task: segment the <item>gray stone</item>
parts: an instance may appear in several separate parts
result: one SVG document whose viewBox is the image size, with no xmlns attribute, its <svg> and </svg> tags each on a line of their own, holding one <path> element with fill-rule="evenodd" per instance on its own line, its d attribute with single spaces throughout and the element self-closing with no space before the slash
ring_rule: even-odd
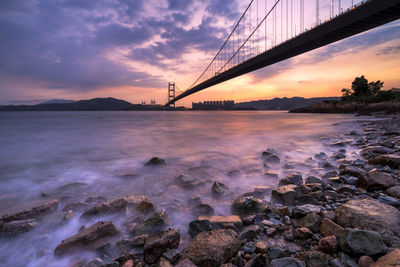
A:
<svg viewBox="0 0 400 267">
<path fill-rule="evenodd" d="M 31 231 L 32 230 L 38 226 L 37 222 L 33 219 L 28 219 L 24 220 L 18 220 L 4 223 L 0 222 L 0 235 L 12 236 L 20 234 Z"/>
<path fill-rule="evenodd" d="M 207 231 L 211 231 L 211 222 L 208 220 L 194 220 L 189 223 L 189 233 L 191 237 L 193 237 L 197 235 L 198 233 Z"/>
<path fill-rule="evenodd" d="M 178 248 L 180 240 L 180 234 L 178 230 L 174 229 L 169 229 L 169 230 L 156 233 L 153 234 L 148 237 L 144 245 L 144 259 L 146 263 L 151 264 L 156 263 L 163 253 L 170 249 L 174 249 Z"/>
<path fill-rule="evenodd" d="M 282 204 L 292 205 L 294 204 L 297 197 L 301 195 L 301 190 L 299 186 L 295 185 L 284 185 L 286 186 L 281 186 L 273 190 L 272 191 L 271 196 L 271 200 Z"/>
<path fill-rule="evenodd" d="M 122 199 L 117 199 L 112 201 L 99 204 L 90 209 L 83 213 L 81 217 L 84 218 L 88 218 L 94 216 L 102 215 L 107 214 L 111 214 L 125 211 L 127 204 L 127 200 L 124 198 L 120 198 Z"/>
<path fill-rule="evenodd" d="M 305 182 L 306 186 L 308 184 L 313 184 L 317 183 L 323 186 L 325 185 L 325 182 L 323 180 L 313 176 L 308 176 L 310 177 L 307 177 Z"/>
<path fill-rule="evenodd" d="M 306 265 L 304 262 L 294 258 L 286 257 L 287 258 L 283 258 L 272 260 L 268 267 L 306 267 Z"/>
<path fill-rule="evenodd" d="M 233 214 L 238 215 L 245 215 L 252 214 L 265 211 L 265 209 L 269 207 L 268 206 L 264 205 L 262 201 L 262 200 L 252 197 L 238 197 L 232 204 L 231 209 Z"/>
<path fill-rule="evenodd" d="M 158 212 L 154 213 L 148 218 L 143 222 L 137 225 L 135 229 L 135 234 L 138 235 L 153 233 L 164 229 L 169 225 L 169 221 L 167 213 L 164 211 L 160 211 L 162 212 Z"/>
<path fill-rule="evenodd" d="M 256 250 L 256 248 L 253 242 L 247 242 L 243 247 L 243 249 L 244 253 L 251 254 L 255 252 Z"/>
<path fill-rule="evenodd" d="M 262 267 L 266 266 L 267 260 L 265 256 L 260 254 L 254 257 L 249 261 L 246 263 L 245 267 Z"/>
<path fill-rule="evenodd" d="M 396 154 L 387 154 L 385 155 L 381 155 L 369 160 L 368 163 L 373 164 L 378 164 L 386 166 L 389 166 L 393 168 L 399 168 L 400 166 L 400 155 Z"/>
<path fill-rule="evenodd" d="M 301 174 L 295 173 L 291 173 L 285 178 L 280 180 L 279 182 L 279 186 L 288 185 L 292 184 L 300 186 L 303 184 L 303 180 Z"/>
<path fill-rule="evenodd" d="M 373 171 L 375 172 L 371 172 L 364 174 L 366 175 L 361 175 L 357 181 L 357 186 L 365 189 L 369 191 L 379 190 L 380 189 L 385 189 L 394 186 L 395 184 L 394 180 L 391 175 L 388 174 L 383 172 Z"/>
<path fill-rule="evenodd" d="M 211 190 L 212 194 L 217 195 L 222 195 L 226 193 L 229 189 L 225 184 L 215 181 L 212 186 Z"/>
<path fill-rule="evenodd" d="M 293 207 L 292 212 L 292 217 L 297 218 L 302 217 L 310 213 L 320 213 L 321 211 L 321 207 L 315 205 L 309 204 L 304 204 L 306 205 L 297 206 Z"/>
<path fill-rule="evenodd" d="M 58 209 L 58 200 L 53 200 L 46 202 L 38 206 L 33 207 L 10 215 L 6 214 L 1 217 L 0 221 L 7 222 L 22 220 L 30 219 L 34 219 L 38 218 L 55 211 Z"/>
<path fill-rule="evenodd" d="M 391 188 L 387 189 L 387 192 L 389 195 L 398 199 L 400 199 L 400 186 L 392 186 L 394 187 L 389 187 Z"/>
<path fill-rule="evenodd" d="M 378 232 L 364 230 L 356 229 L 345 228 L 345 229 L 339 239 L 339 243 L 342 250 L 353 255 L 360 256 L 364 255 L 371 256 L 383 254 L 388 250 L 383 241 L 381 237 Z"/>
<path fill-rule="evenodd" d="M 293 220 L 296 227 L 304 227 L 309 228 L 312 232 L 317 233 L 319 230 L 320 225 L 321 221 L 321 217 L 318 215 L 314 213 L 311 213 L 301 218 Z"/>
<path fill-rule="evenodd" d="M 389 196 L 380 196 L 376 199 L 379 201 L 386 204 L 396 207 L 400 207 L 400 202 L 399 200 Z"/>
<path fill-rule="evenodd" d="M 147 163 L 146 161 L 145 166 L 152 166 L 163 165 L 165 164 L 165 160 L 157 157 L 155 157 L 151 158 Z"/>
<path fill-rule="evenodd" d="M 260 233 L 261 231 L 260 226 L 256 225 L 251 225 L 242 230 L 242 231 L 239 236 L 241 240 L 246 240 L 248 241 L 255 240 Z"/>
<path fill-rule="evenodd" d="M 380 233 L 385 243 L 389 246 L 400 246 L 400 211 L 396 208 L 372 199 L 364 199 L 360 200 L 350 200 L 342 206 L 338 208 L 335 213 L 336 221 L 339 225 L 350 228 L 359 228 L 359 229 L 375 231 Z"/>
</svg>

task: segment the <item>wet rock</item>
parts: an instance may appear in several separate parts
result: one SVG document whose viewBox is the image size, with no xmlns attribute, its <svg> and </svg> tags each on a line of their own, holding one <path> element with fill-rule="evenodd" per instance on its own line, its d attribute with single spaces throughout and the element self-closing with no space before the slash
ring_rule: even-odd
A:
<svg viewBox="0 0 400 267">
<path fill-rule="evenodd" d="M 173 265 L 166 259 L 164 258 L 162 256 L 156 266 L 157 267 L 173 267 Z"/>
<path fill-rule="evenodd" d="M 270 260 L 274 260 L 279 258 L 288 257 L 289 255 L 289 253 L 288 253 L 281 248 L 280 247 L 270 246 L 267 250 L 267 254 Z"/>
<path fill-rule="evenodd" d="M 338 244 L 336 236 L 332 235 L 333 236 L 328 236 L 323 238 L 319 240 L 318 245 L 318 249 L 323 252 L 328 254 L 332 254 L 336 252 L 337 246 Z"/>
<path fill-rule="evenodd" d="M 263 212 L 268 207 L 263 204 L 262 200 L 252 197 L 238 197 L 232 204 L 231 209 L 233 214 L 238 215 L 244 215 L 253 214 L 259 212 Z"/>
<path fill-rule="evenodd" d="M 363 256 L 361 257 L 360 258 L 358 262 L 358 267 L 369 267 L 374 263 L 376 262 L 370 257 L 368 256 Z"/>
<path fill-rule="evenodd" d="M 132 242 L 135 247 L 139 247 L 144 246 L 144 245 L 146 241 L 149 236 L 150 235 L 145 234 L 144 235 L 140 235 L 133 238 Z"/>
<path fill-rule="evenodd" d="M 161 256 L 165 252 L 169 249 L 177 249 L 180 241 L 180 234 L 178 230 L 174 229 L 169 229 L 169 230 L 156 233 L 149 236 L 146 240 L 144 247 L 144 259 L 146 263 L 151 264 L 155 263 Z"/>
<path fill-rule="evenodd" d="M 323 180 L 313 176 L 308 176 L 310 177 L 307 177 L 305 182 L 306 186 L 308 184 L 319 184 L 323 186 L 325 185 L 325 182 Z"/>
<path fill-rule="evenodd" d="M 400 199 L 400 186 L 392 186 L 394 187 L 389 187 L 391 188 L 387 189 L 387 192 L 389 195 L 398 199 Z"/>
<path fill-rule="evenodd" d="M 357 177 L 364 174 L 366 172 L 362 169 L 354 166 L 340 166 L 342 167 L 340 173 L 340 175 L 346 175 L 355 176 Z"/>
<path fill-rule="evenodd" d="M 327 218 L 324 218 L 321 222 L 320 230 L 320 234 L 324 237 L 331 236 L 333 235 L 340 236 L 344 229 L 344 228 L 339 225 L 335 223 L 331 220 Z"/>
<path fill-rule="evenodd" d="M 142 214 L 147 214 L 155 211 L 155 209 L 154 205 L 150 202 L 146 200 L 144 200 L 140 202 L 135 208 L 136 211 Z"/>
<path fill-rule="evenodd" d="M 193 262 L 186 258 L 185 258 L 176 265 L 174 266 L 177 267 L 197 267 Z"/>
<path fill-rule="evenodd" d="M 244 240 L 251 241 L 257 238 L 258 235 L 260 234 L 261 230 L 260 226 L 256 225 L 251 225 L 242 230 L 239 236 L 241 240 Z"/>
<path fill-rule="evenodd" d="M 199 233 L 183 250 L 182 253 L 182 257 L 190 259 L 193 263 L 200 267 L 218 266 L 227 261 L 231 258 L 236 254 L 240 247 L 240 241 L 238 237 L 236 232 L 230 229 L 220 229 L 212 231 Z"/>
<path fill-rule="evenodd" d="M 307 239 L 312 237 L 313 236 L 313 232 L 308 228 L 304 227 L 300 227 L 295 230 L 296 236 L 301 239 Z"/>
<path fill-rule="evenodd" d="M 342 250 L 348 253 L 359 256 L 365 255 L 370 256 L 378 255 L 383 254 L 388 250 L 378 232 L 363 230 L 346 228 L 342 233 L 339 239 L 339 243 Z"/>
<path fill-rule="evenodd" d="M 125 231 L 129 234 L 134 234 L 136 227 L 138 224 L 143 223 L 143 222 L 145 218 L 143 216 L 139 216 L 137 217 L 132 217 L 125 221 L 124 224 Z"/>
<path fill-rule="evenodd" d="M 207 219 L 208 220 L 199 220 L 191 221 L 189 224 L 189 233 L 191 237 L 193 237 L 197 235 L 198 233 L 212 230 L 211 226 L 211 222 Z"/>
<path fill-rule="evenodd" d="M 335 141 L 333 142 L 332 142 L 328 145 L 336 147 L 341 147 L 345 146 L 345 143 L 342 141 Z"/>
<path fill-rule="evenodd" d="M 80 212 L 85 211 L 89 206 L 88 204 L 80 202 L 76 202 L 74 203 L 70 203 L 65 206 L 62 210 L 63 211 L 68 211 L 70 210 Z"/>
<path fill-rule="evenodd" d="M 97 258 L 84 265 L 84 267 L 100 267 L 104 266 L 104 262 L 99 258 Z"/>
<path fill-rule="evenodd" d="M 112 201 L 99 204 L 83 213 L 81 217 L 83 218 L 87 218 L 95 216 L 107 214 L 111 214 L 125 211 L 127 204 L 127 200 L 124 198 L 120 198 L 122 199 L 117 199 Z"/>
<path fill-rule="evenodd" d="M 342 264 L 339 266 L 350 267 L 358 267 L 356 261 L 346 254 L 342 252 L 340 252 L 339 255 L 339 259 L 340 259 L 339 263 Z"/>
<path fill-rule="evenodd" d="M 286 177 L 284 178 L 279 181 L 279 185 L 277 186 L 291 185 L 289 184 L 301 186 L 303 183 L 302 175 L 297 173 L 291 173 Z"/>
<path fill-rule="evenodd" d="M 111 238 L 119 235 L 119 231 L 114 224 L 110 221 L 101 221 L 103 222 L 98 222 L 94 224 L 88 228 L 77 234 L 64 240 L 57 246 L 54 253 L 58 256 L 68 253 L 69 251 L 89 248 L 96 245 L 97 247 L 101 243 L 105 243 Z"/>
<path fill-rule="evenodd" d="M 163 257 L 173 264 L 174 264 L 178 261 L 181 256 L 180 251 L 179 253 L 178 249 L 170 249 L 168 250 L 162 254 L 162 258 Z"/>
<path fill-rule="evenodd" d="M 368 146 L 362 150 L 360 154 L 366 158 L 368 159 L 376 157 L 380 155 L 381 154 L 389 154 L 394 152 L 392 149 L 381 146 Z"/>
<path fill-rule="evenodd" d="M 269 263 L 269 267 L 306 267 L 306 265 L 304 262 L 294 258 L 286 257 L 284 258 L 283 258 L 272 260 L 270 264 Z"/>
<path fill-rule="evenodd" d="M 314 251 L 308 251 L 300 253 L 300 259 L 304 261 L 306 264 L 306 266 L 311 267 L 329 266 L 329 264 L 332 259 L 329 255 L 320 252 Z"/>
<path fill-rule="evenodd" d="M 246 267 L 262 267 L 266 266 L 267 260 L 265 256 L 260 254 L 253 257 L 250 261 L 249 260 L 245 266 Z"/>
<path fill-rule="evenodd" d="M 318 215 L 314 213 L 311 213 L 302 218 L 293 220 L 296 227 L 304 227 L 309 228 L 312 232 L 317 233 L 319 230 L 320 225 L 321 221 L 321 217 Z"/>
<path fill-rule="evenodd" d="M 55 211 L 58 209 L 58 200 L 52 200 L 37 206 L 33 207 L 10 215 L 6 214 L 1 217 L 0 221 L 7 222 L 23 220 L 30 219 L 34 219 L 38 218 Z"/>
<path fill-rule="evenodd" d="M 357 186 L 361 188 L 363 188 L 369 191 L 379 190 L 380 189 L 385 189 L 394 186 L 395 184 L 394 180 L 391 175 L 388 174 L 383 172 L 373 171 L 375 172 L 371 172 L 364 174 L 366 175 L 361 175 L 357 181 Z"/>
<path fill-rule="evenodd" d="M 140 204 L 140 203 L 144 201 L 148 201 L 148 200 L 147 196 L 143 195 L 131 195 L 124 198 L 126 200 L 128 208 L 129 207 L 135 207 Z"/>
<path fill-rule="evenodd" d="M 264 175 L 271 178 L 278 178 L 278 173 L 275 171 L 269 170 L 265 172 L 264 171 Z"/>
<path fill-rule="evenodd" d="M 393 168 L 399 168 L 400 166 L 400 155 L 396 154 L 387 154 L 385 155 L 381 155 L 369 160 L 368 163 L 371 164 L 378 164 L 386 166 L 389 166 Z"/>
<path fill-rule="evenodd" d="M 292 209 L 292 217 L 297 218 L 302 217 L 310 213 L 320 213 L 321 211 L 321 207 L 315 205 L 309 204 L 304 204 L 306 205 L 296 206 Z"/>
<path fill-rule="evenodd" d="M 165 160 L 157 157 L 155 157 L 151 158 L 147 163 L 146 161 L 145 166 L 151 166 L 164 165 L 166 163 Z"/>
<path fill-rule="evenodd" d="M 188 175 L 181 174 L 175 179 L 175 183 L 182 187 L 186 189 L 193 189 L 199 186 L 206 184 L 208 181 L 209 180 L 201 179 L 197 179 L 192 177 L 186 176 Z"/>
<path fill-rule="evenodd" d="M 296 197 L 301 195 L 301 188 L 296 185 L 287 185 L 285 186 L 281 186 L 273 190 L 272 191 L 271 196 L 271 200 L 282 204 L 293 205 L 296 199 Z"/>
<path fill-rule="evenodd" d="M 215 230 L 215 229 L 226 228 L 225 226 L 229 225 L 233 225 L 237 229 L 242 227 L 242 221 L 239 216 L 235 215 L 231 215 L 233 216 L 202 216 L 198 217 L 198 220 L 206 220 L 210 221 L 212 229 Z"/>
<path fill-rule="evenodd" d="M 376 262 L 377 263 L 372 264 L 371 267 L 379 267 L 400 266 L 400 250 L 398 249 L 394 249 L 394 250 L 386 255 L 379 258 Z"/>
<path fill-rule="evenodd" d="M 31 231 L 32 230 L 38 226 L 37 222 L 33 219 L 28 219 L 24 220 L 18 220 L 4 223 L 0 221 L 0 236 L 12 236 L 20 234 Z"/>
<path fill-rule="evenodd" d="M 258 253 L 262 254 L 266 254 L 267 252 L 267 245 L 265 241 L 254 241 L 254 243 L 256 250 L 255 252 Z"/>
<path fill-rule="evenodd" d="M 256 248 L 253 242 L 248 242 L 243 246 L 243 250 L 245 254 L 253 254 L 256 250 Z"/>
<path fill-rule="evenodd" d="M 338 208 L 335 213 L 336 221 L 341 226 L 352 228 L 357 228 L 367 230 L 376 231 L 380 233 L 385 243 L 389 246 L 395 245 L 396 246 L 400 246 L 400 211 L 394 207 L 391 206 L 372 199 L 363 199 L 361 200 L 350 200 L 342 206 Z"/>
<path fill-rule="evenodd" d="M 169 221 L 167 213 L 164 211 L 160 211 L 162 212 L 158 212 L 154 213 L 148 218 L 143 222 L 137 225 L 135 229 L 135 234 L 138 235 L 147 234 L 163 230 L 163 229 L 169 225 Z"/>
<path fill-rule="evenodd" d="M 229 189 L 225 184 L 215 181 L 212 186 L 211 191 L 212 194 L 217 195 L 222 195 L 226 193 Z"/>
<path fill-rule="evenodd" d="M 336 191 L 337 193 L 342 194 L 355 194 L 357 192 L 357 188 L 355 186 L 351 185 L 342 185 L 344 186 L 340 186 Z"/>
<path fill-rule="evenodd" d="M 400 207 L 400 202 L 399 200 L 389 196 L 380 196 L 376 199 L 379 201 L 386 204 L 396 207 Z"/>
<path fill-rule="evenodd" d="M 72 210 L 68 210 L 65 214 L 63 219 L 66 221 L 70 220 L 71 219 L 75 216 L 74 212 Z"/>
<path fill-rule="evenodd" d="M 208 204 L 202 203 L 197 205 L 193 207 L 192 208 L 192 214 L 196 215 L 194 216 L 207 215 L 213 215 L 214 213 L 214 209 Z"/>
<path fill-rule="evenodd" d="M 98 196 L 96 197 L 88 197 L 85 201 L 86 204 L 99 204 L 107 201 L 108 200 L 104 197 L 102 196 Z"/>
</svg>

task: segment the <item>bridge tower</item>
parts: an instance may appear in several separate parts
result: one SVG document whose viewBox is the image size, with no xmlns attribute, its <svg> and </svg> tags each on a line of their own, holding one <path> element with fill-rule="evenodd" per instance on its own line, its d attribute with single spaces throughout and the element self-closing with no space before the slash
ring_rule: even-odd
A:
<svg viewBox="0 0 400 267">
<path fill-rule="evenodd" d="M 168 102 L 169 102 L 175 98 L 175 83 L 173 82 L 169 82 L 168 85 Z M 169 105 L 173 105 L 175 108 L 175 102 L 174 102 Z"/>
</svg>

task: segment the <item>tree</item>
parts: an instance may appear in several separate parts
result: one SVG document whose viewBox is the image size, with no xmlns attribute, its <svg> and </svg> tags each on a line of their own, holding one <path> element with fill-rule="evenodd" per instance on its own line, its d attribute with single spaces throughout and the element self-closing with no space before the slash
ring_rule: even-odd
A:
<svg viewBox="0 0 400 267">
<path fill-rule="evenodd" d="M 358 96 L 366 96 L 370 95 L 370 92 L 368 84 L 368 80 L 363 76 L 359 77 L 356 77 L 354 81 L 352 83 L 352 87 L 353 95 Z"/>
<path fill-rule="evenodd" d="M 383 86 L 384 82 L 380 82 L 380 80 L 379 80 L 375 82 L 372 82 L 368 84 L 371 95 L 377 95 L 381 90 Z"/>
</svg>

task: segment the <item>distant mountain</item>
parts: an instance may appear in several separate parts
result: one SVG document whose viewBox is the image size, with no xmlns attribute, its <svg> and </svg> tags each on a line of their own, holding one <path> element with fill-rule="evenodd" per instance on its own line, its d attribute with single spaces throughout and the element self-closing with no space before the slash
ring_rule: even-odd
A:
<svg viewBox="0 0 400 267">
<path fill-rule="evenodd" d="M 51 99 L 53 100 L 49 100 L 44 102 L 38 103 L 41 104 L 61 104 L 72 103 L 76 102 L 75 100 L 71 100 L 57 99 Z"/>
<path fill-rule="evenodd" d="M 262 100 L 246 102 L 238 103 L 235 104 L 235 109 L 246 109 L 267 110 L 290 110 L 305 107 L 309 105 L 327 100 L 340 100 L 340 97 L 327 97 L 311 98 L 295 97 L 289 98 L 283 97 L 285 98 L 276 98 L 269 100 Z"/>
<path fill-rule="evenodd" d="M 0 106 L 0 111 L 110 111 L 127 110 L 134 109 L 138 106 L 123 100 L 119 100 L 114 98 L 93 98 L 95 99 L 77 101 L 64 103 L 43 103 L 35 105 L 16 105 Z"/>
</svg>

